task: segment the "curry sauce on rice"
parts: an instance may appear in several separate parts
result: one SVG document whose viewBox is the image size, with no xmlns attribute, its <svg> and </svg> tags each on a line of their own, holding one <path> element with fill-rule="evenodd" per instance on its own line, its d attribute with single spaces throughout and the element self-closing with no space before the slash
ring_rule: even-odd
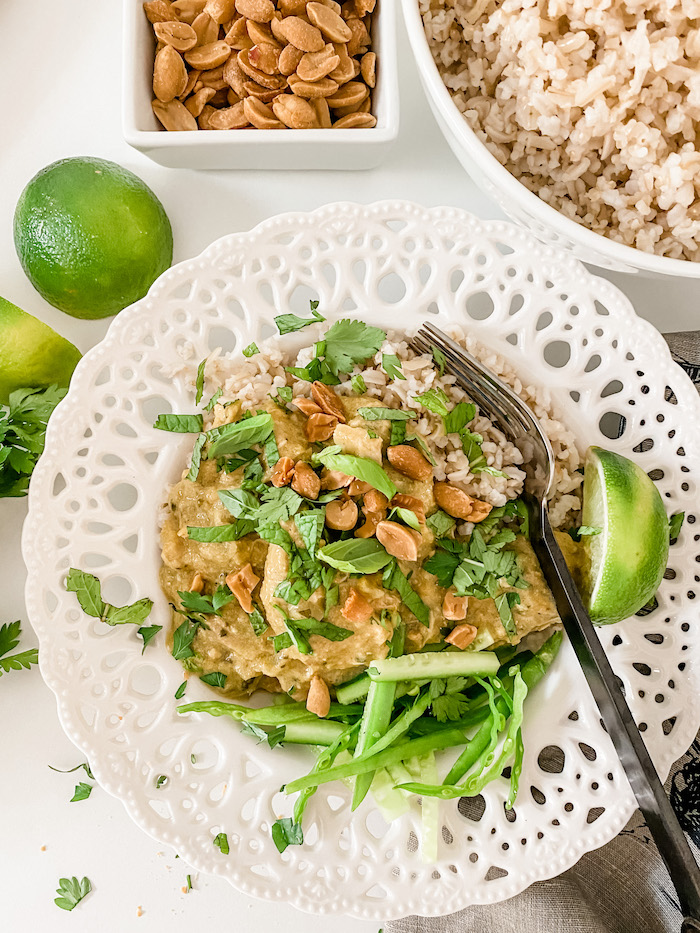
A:
<svg viewBox="0 0 700 933">
<path fill-rule="evenodd" d="M 528 539 L 524 508 L 518 499 L 524 478 L 521 453 L 477 409 L 434 358 L 410 350 L 405 337 L 354 321 L 340 321 L 328 328 L 309 327 L 309 347 L 290 360 L 274 347 L 234 363 L 213 354 L 202 369 L 213 391 L 206 431 L 198 438 L 190 467 L 169 492 L 162 532 L 162 585 L 173 607 L 172 653 L 188 668 L 231 697 L 247 696 L 259 688 L 288 693 L 322 715 L 334 687 L 362 673 L 372 661 L 386 657 L 397 625 L 405 632 L 405 652 L 416 652 L 432 644 L 470 651 L 511 644 L 559 623 L 556 609 Z M 478 355 L 532 406 L 550 436 L 557 460 L 556 491 L 550 511 L 555 525 L 570 521 L 580 507 L 580 458 L 572 435 L 554 418 L 545 395 L 522 384 L 504 362 L 460 334 L 453 336 Z M 579 557 L 571 540 L 564 535 L 572 562 Z"/>
<path fill-rule="evenodd" d="M 696 0 L 418 0 L 431 53 L 459 111 L 494 156 L 528 188 L 567 217 L 624 244 L 671 258 L 698 260 L 700 245 L 700 153 L 697 148 L 700 120 L 700 4 Z"/>
</svg>

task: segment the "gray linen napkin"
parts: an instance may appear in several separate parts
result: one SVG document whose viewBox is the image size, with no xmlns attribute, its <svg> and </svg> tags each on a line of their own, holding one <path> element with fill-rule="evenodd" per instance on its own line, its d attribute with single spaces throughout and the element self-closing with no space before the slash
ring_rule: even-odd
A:
<svg viewBox="0 0 700 933">
<path fill-rule="evenodd" d="M 609 844 L 584 856 L 573 868 L 556 878 L 535 884 L 519 895 L 501 904 L 471 907 L 452 915 L 440 918 L 409 917 L 385 924 L 384 933 L 679 933 L 682 920 L 674 889 L 640 813 L 636 811 L 624 830 Z M 673 806 L 689 838 L 696 858 L 700 852 L 700 734 L 690 749 L 673 767 L 666 785 Z M 688 373 L 700 392 L 700 332 L 682 332 L 666 335 L 674 360 Z"/>
</svg>

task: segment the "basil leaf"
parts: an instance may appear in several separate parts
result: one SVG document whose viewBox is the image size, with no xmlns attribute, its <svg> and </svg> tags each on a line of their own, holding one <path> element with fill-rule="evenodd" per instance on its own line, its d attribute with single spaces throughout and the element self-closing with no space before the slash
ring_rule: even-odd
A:
<svg viewBox="0 0 700 933">
<path fill-rule="evenodd" d="M 409 409 L 405 410 L 380 407 L 365 407 L 358 409 L 357 414 L 365 420 L 371 421 L 375 420 L 406 421 L 410 420 L 416 416 L 417 412 Z"/>
<path fill-rule="evenodd" d="M 311 318 L 306 319 L 293 314 L 288 314 L 277 316 L 274 319 L 279 331 L 280 335 L 298 331 L 312 324 L 322 322 L 327 320 L 317 312 L 318 302 L 313 300 L 310 304 Z"/>
<path fill-rule="evenodd" d="M 205 411 L 211 412 L 219 399 L 223 394 L 223 390 L 219 387 L 212 396 L 209 401 L 205 407 Z"/>
<path fill-rule="evenodd" d="M 179 699 L 183 697 L 186 691 L 187 682 L 185 679 L 180 685 L 177 689 L 174 695 L 175 699 Z"/>
<path fill-rule="evenodd" d="M 234 541 L 238 540 L 253 531 L 255 527 L 254 522 L 244 519 L 239 519 L 232 523 L 207 527 L 187 526 L 188 539 L 204 543 L 218 543 Z"/>
<path fill-rule="evenodd" d="M 218 847 L 223 855 L 228 855 L 230 851 L 228 839 L 227 834 L 222 832 L 217 834 L 213 841 L 214 846 Z"/>
<path fill-rule="evenodd" d="M 412 510 L 397 506 L 392 509 L 392 513 L 394 513 L 407 525 L 411 528 L 417 531 L 420 531 L 420 523 L 416 515 Z"/>
<path fill-rule="evenodd" d="M 303 845 L 303 834 L 301 824 L 294 821 L 289 817 L 276 820 L 273 824 L 271 832 L 273 841 L 280 853 L 283 853 L 289 845 Z"/>
<path fill-rule="evenodd" d="M 451 532 L 456 525 L 455 520 L 443 511 L 439 510 L 427 518 L 426 522 L 428 526 L 433 532 L 436 538 L 442 538 Z"/>
<path fill-rule="evenodd" d="M 75 787 L 73 796 L 69 802 L 76 802 L 88 799 L 94 786 L 80 781 Z"/>
<path fill-rule="evenodd" d="M 66 591 L 75 592 L 79 603 L 82 609 L 87 615 L 101 619 L 105 611 L 105 604 L 101 597 L 101 585 L 96 576 L 75 568 L 71 568 L 68 573 L 66 581 Z"/>
<path fill-rule="evenodd" d="M 186 415 L 174 414 L 160 414 L 153 426 L 157 429 L 177 433 L 198 433 L 202 431 L 203 425 L 203 416 L 200 414 L 190 414 Z"/>
<path fill-rule="evenodd" d="M 141 636 L 143 640 L 143 644 L 142 655 L 147 646 L 163 627 L 160 625 L 152 625 L 145 627 L 141 627 L 137 630 L 137 634 Z"/>
<path fill-rule="evenodd" d="M 390 500 L 396 495 L 397 489 L 383 468 L 373 460 L 346 454 L 327 454 L 323 451 L 319 454 L 319 458 L 329 470 L 337 470 L 365 482 L 385 495 Z"/>
<path fill-rule="evenodd" d="M 273 424 L 272 417 L 268 412 L 230 424 L 226 424 L 207 432 L 207 438 L 211 442 L 207 455 L 209 459 L 214 459 L 232 454 L 256 444 L 264 442 L 273 431 Z"/>
<path fill-rule="evenodd" d="M 295 517 L 295 525 L 312 559 L 316 556 L 316 550 L 321 539 L 325 522 L 325 509 L 312 509 L 299 513 Z"/>
<path fill-rule="evenodd" d="M 242 354 L 243 352 L 244 357 L 249 358 L 254 355 L 260 352 L 258 347 L 255 342 L 251 342 L 247 347 L 243 349 Z"/>
<path fill-rule="evenodd" d="M 422 406 L 433 413 L 443 417 L 447 416 L 449 412 L 447 406 L 450 402 L 443 389 L 435 388 L 415 397 L 415 400 L 420 402 Z"/>
<path fill-rule="evenodd" d="M 221 672 L 212 672 L 204 675 L 200 675 L 199 679 L 206 684 L 219 688 L 225 687 L 227 676 Z"/>
<path fill-rule="evenodd" d="M 392 559 L 376 538 L 350 538 L 335 542 L 319 550 L 318 555 L 319 559 L 336 569 L 344 572 L 368 574 L 376 572 L 386 566 Z"/>
<path fill-rule="evenodd" d="M 434 346 L 432 349 L 432 353 L 433 357 L 435 363 L 438 368 L 439 375 L 441 376 L 444 374 L 447 362 L 444 353 L 438 348 Z"/>
<path fill-rule="evenodd" d="M 595 536 L 600 534 L 602 530 L 601 528 L 582 525 L 581 526 L 567 529 L 567 532 L 573 541 L 580 541 L 583 536 Z"/>
<path fill-rule="evenodd" d="M 258 526 L 258 534 L 262 539 L 267 541 L 280 547 L 290 555 L 293 550 L 293 542 L 288 532 L 278 524 L 272 522 Z"/>
<path fill-rule="evenodd" d="M 402 374 L 401 363 L 397 355 L 393 354 L 382 354 L 382 367 L 388 375 L 390 379 L 396 379 L 405 380 L 406 377 Z"/>
<path fill-rule="evenodd" d="M 192 482 L 197 480 L 201 463 L 201 456 L 203 447 L 206 441 L 206 436 L 204 433 L 200 433 L 195 442 L 191 457 L 189 470 L 187 474 L 186 479 Z"/>
<path fill-rule="evenodd" d="M 358 394 L 362 394 L 366 393 L 367 389 L 365 381 L 361 374 L 356 374 L 351 377 L 351 386 L 354 392 Z"/>
<path fill-rule="evenodd" d="M 406 443 L 415 443 L 419 448 L 425 457 L 431 464 L 433 466 L 437 465 L 435 460 L 431 453 L 429 448 L 425 441 L 418 435 L 414 434 L 406 435 Z"/>
<path fill-rule="evenodd" d="M 196 388 L 195 403 L 200 404 L 203 395 L 205 372 L 206 362 L 206 358 L 199 363 L 196 379 Z"/>
</svg>

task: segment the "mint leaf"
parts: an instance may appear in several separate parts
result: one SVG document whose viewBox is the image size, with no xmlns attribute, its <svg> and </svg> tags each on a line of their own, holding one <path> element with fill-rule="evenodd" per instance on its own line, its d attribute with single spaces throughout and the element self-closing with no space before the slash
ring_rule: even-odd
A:
<svg viewBox="0 0 700 933">
<path fill-rule="evenodd" d="M 449 414 L 448 408 L 449 400 L 443 389 L 435 388 L 425 392 L 418 396 L 414 397 L 427 410 L 444 418 Z"/>
<path fill-rule="evenodd" d="M 391 422 L 390 429 L 390 433 L 389 446 L 396 446 L 402 444 L 406 438 L 407 431 L 406 430 L 406 421 L 398 421 L 396 420 Z"/>
<path fill-rule="evenodd" d="M 66 590 L 75 592 L 79 603 L 82 609 L 87 615 L 101 619 L 105 612 L 105 604 L 101 597 L 101 584 L 96 576 L 75 568 L 71 568 L 68 573 L 66 581 Z"/>
<path fill-rule="evenodd" d="M 359 408 L 356 414 L 368 421 L 380 420 L 399 421 L 407 421 L 417 416 L 417 412 L 409 409 L 405 410 L 387 408 L 375 406 Z"/>
<path fill-rule="evenodd" d="M 441 538 L 446 536 L 456 527 L 456 520 L 443 511 L 439 510 L 426 519 L 427 526 L 433 531 L 436 538 Z"/>
<path fill-rule="evenodd" d="M 103 614 L 102 621 L 111 626 L 121 624 L 132 624 L 141 625 L 149 615 L 153 606 L 153 601 L 148 598 L 142 598 L 129 605 L 122 607 L 113 606 L 109 604 L 105 604 L 105 610 Z"/>
<path fill-rule="evenodd" d="M 261 636 L 268 629 L 268 623 L 258 609 L 254 607 L 253 612 L 249 615 L 249 619 L 254 632 L 257 636 Z"/>
<path fill-rule="evenodd" d="M 255 527 L 254 522 L 243 519 L 239 519 L 232 523 L 214 526 L 199 527 L 195 526 L 188 526 L 187 530 L 189 539 L 203 543 L 220 543 L 234 541 L 238 540 L 253 531 Z"/>
<path fill-rule="evenodd" d="M 351 377 L 351 387 L 354 392 L 361 395 L 366 393 L 367 389 L 365 381 L 361 374 L 356 374 Z"/>
<path fill-rule="evenodd" d="M 465 402 L 459 402 L 443 419 L 445 434 L 458 433 L 470 422 L 476 417 L 476 408 L 474 404 Z"/>
<path fill-rule="evenodd" d="M 274 432 L 272 432 L 265 442 L 263 452 L 268 467 L 273 467 L 279 461 L 280 457 L 279 451 Z"/>
<path fill-rule="evenodd" d="M 395 379 L 405 380 L 405 377 L 402 372 L 401 363 L 397 355 L 393 354 L 382 354 L 382 367 L 390 379 L 397 380 Z"/>
<path fill-rule="evenodd" d="M 315 557 L 317 548 L 322 536 L 325 522 L 325 508 L 323 509 L 310 509 L 306 511 L 298 513 L 295 517 L 295 525 L 311 557 Z"/>
<path fill-rule="evenodd" d="M 505 630 L 511 639 L 517 635 L 517 630 L 513 616 L 512 609 L 514 606 L 520 604 L 520 598 L 519 594 L 512 592 L 509 592 L 498 595 L 494 600 L 502 623 Z"/>
<path fill-rule="evenodd" d="M 205 411 L 211 412 L 216 404 L 223 394 L 223 390 L 219 386 L 216 390 L 205 407 Z"/>
<path fill-rule="evenodd" d="M 260 352 L 258 347 L 255 342 L 251 342 L 247 347 L 243 349 L 242 354 L 243 352 L 244 357 L 249 358 L 254 355 Z"/>
<path fill-rule="evenodd" d="M 438 370 L 440 376 L 444 375 L 445 370 L 447 363 L 446 358 L 443 352 L 437 347 L 433 346 L 432 351 L 433 358 Z"/>
<path fill-rule="evenodd" d="M 153 426 L 157 429 L 175 433 L 198 433 L 202 431 L 203 425 L 203 416 L 200 414 L 190 414 L 186 415 L 174 414 L 160 414 Z"/>
<path fill-rule="evenodd" d="M 206 441 L 206 434 L 200 433 L 197 438 L 194 445 L 191 456 L 189 470 L 185 478 L 193 483 L 197 480 L 201 463 L 202 450 Z"/>
<path fill-rule="evenodd" d="M 215 459 L 233 454 L 254 444 L 263 443 L 273 431 L 273 425 L 272 416 L 268 413 L 263 413 L 240 421 L 220 426 L 207 432 L 207 439 L 211 442 L 207 453 L 208 459 Z"/>
</svg>

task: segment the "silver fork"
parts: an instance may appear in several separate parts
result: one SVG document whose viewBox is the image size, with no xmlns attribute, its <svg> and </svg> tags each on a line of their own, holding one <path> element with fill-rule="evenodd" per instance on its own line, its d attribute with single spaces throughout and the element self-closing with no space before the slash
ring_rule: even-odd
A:
<svg viewBox="0 0 700 933">
<path fill-rule="evenodd" d="M 410 343 L 418 352 L 432 354 L 435 347 L 443 353 L 447 368 L 479 407 L 523 453 L 523 467 L 526 473 L 524 500 L 529 512 L 532 544 L 554 599 L 564 627 L 599 709 L 603 723 L 615 747 L 637 801 L 676 889 L 684 919 L 682 933 L 698 933 L 700 929 L 700 872 L 617 681 L 555 538 L 549 519 L 548 504 L 554 477 L 554 456 L 549 442 L 533 412 L 512 390 L 475 358 L 433 324 L 425 323 Z"/>
</svg>

